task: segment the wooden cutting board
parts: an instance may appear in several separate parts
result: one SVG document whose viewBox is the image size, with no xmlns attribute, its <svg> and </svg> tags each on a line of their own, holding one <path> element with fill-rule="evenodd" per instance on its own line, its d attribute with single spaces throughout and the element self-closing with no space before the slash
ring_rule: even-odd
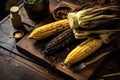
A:
<svg viewBox="0 0 120 80">
<path fill-rule="evenodd" d="M 54 36 L 45 40 L 38 41 L 29 39 L 26 37 L 30 34 L 28 32 L 20 41 L 16 43 L 16 46 L 18 50 L 27 56 L 37 61 L 38 62 L 44 67 L 49 68 L 47 69 L 53 70 L 58 73 L 58 74 L 62 76 L 66 79 L 70 78 L 68 79 L 70 80 L 70 79 L 74 80 L 72 79 L 79 80 L 87 80 L 94 72 L 100 65 L 102 62 L 102 61 L 104 58 L 100 60 L 94 64 L 92 64 L 84 69 L 80 71 L 77 73 L 75 73 L 69 69 L 63 68 L 61 65 L 61 64 L 65 58 L 68 53 L 79 43 L 77 42 L 75 42 L 75 43 L 68 46 L 63 49 L 62 49 L 59 51 L 58 51 L 56 55 L 47 59 L 47 58 L 44 57 L 43 52 L 44 49 L 46 45 Z M 79 6 L 77 6 L 67 2 L 61 2 L 57 7 L 61 5 L 68 5 L 75 9 Z M 43 25 L 41 22 L 39 25 Z"/>
<path fill-rule="evenodd" d="M 62 63 L 64 59 L 67 54 L 65 53 L 69 53 L 66 48 L 61 51 L 57 53 L 58 55 L 58 56 L 62 57 L 63 54 L 63 58 L 57 62 L 57 58 L 58 59 L 57 57 L 55 61 L 55 57 L 53 58 L 48 59 L 44 57 L 43 52 L 45 46 L 50 39 L 49 39 L 42 41 L 37 41 L 29 39 L 26 37 L 30 34 L 28 34 L 26 35 L 17 43 L 16 44 L 18 50 L 27 56 L 30 57 L 35 60 L 39 62 L 42 66 L 47 68 L 49 69 L 53 69 L 53 70 L 55 69 L 59 72 L 57 73 L 61 72 L 59 73 L 64 76 L 66 75 L 66 76 L 71 78 L 71 77 L 78 80 L 87 80 L 94 72 L 100 65 L 102 62 L 102 60 L 105 58 L 103 58 L 97 62 L 88 66 L 82 70 L 80 71 L 78 72 L 80 73 L 75 73 L 69 69 L 63 68 L 64 67 L 60 64 Z M 71 47 L 66 47 L 69 48 L 73 48 L 74 45 L 69 46 Z M 77 44 L 76 42 L 75 46 Z M 49 60 L 52 59 L 54 60 Z"/>
</svg>

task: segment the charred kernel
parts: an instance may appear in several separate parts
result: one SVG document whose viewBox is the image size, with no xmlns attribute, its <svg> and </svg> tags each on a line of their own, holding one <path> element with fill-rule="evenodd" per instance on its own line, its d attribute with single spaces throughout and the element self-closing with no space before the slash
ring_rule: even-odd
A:
<svg viewBox="0 0 120 80">
<path fill-rule="evenodd" d="M 46 53 L 43 54 L 47 55 L 51 55 L 57 51 L 58 50 L 64 47 L 75 40 L 74 35 L 72 31 L 72 29 L 69 29 L 65 31 L 53 39 L 46 45 L 45 49 Z"/>
</svg>

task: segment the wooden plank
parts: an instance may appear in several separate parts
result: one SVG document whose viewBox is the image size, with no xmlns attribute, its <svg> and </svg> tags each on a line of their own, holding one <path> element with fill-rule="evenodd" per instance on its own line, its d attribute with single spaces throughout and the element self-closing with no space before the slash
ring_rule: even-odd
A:
<svg viewBox="0 0 120 80">
<path fill-rule="evenodd" d="M 50 74 L 47 70 L 47 69 L 44 68 L 32 62 L 18 56 L 11 53 L 13 55 L 10 55 L 0 52 L 0 66 L 1 64 L 0 69 L 0 73 L 1 71 L 0 78 L 2 80 L 55 80 L 53 79 L 57 80 L 61 80 L 62 79 L 57 76 L 54 76 Z"/>
<path fill-rule="evenodd" d="M 43 56 L 43 51 L 45 47 L 45 46 L 53 37 L 50 38 L 42 41 L 38 41 L 29 39 L 27 39 L 27 37 L 29 34 L 29 33 L 23 37 L 17 44 L 16 42 L 16 45 L 19 51 L 20 51 L 26 55 L 39 62 L 40 64 L 41 62 L 41 65 L 52 70 L 57 70 L 55 71 L 59 73 L 63 76 L 65 77 L 63 78 L 69 77 L 71 79 L 82 80 L 86 80 L 93 74 L 96 69 L 100 64 L 102 60 L 98 62 L 95 64 L 93 64 L 86 68 L 82 70 L 78 73 L 73 73 L 70 69 L 66 69 L 61 66 L 61 62 L 59 61 L 63 61 L 65 58 L 67 54 L 70 51 L 78 44 L 77 42 L 73 44 L 70 46 L 68 46 L 69 50 L 65 49 L 60 50 L 62 51 L 56 52 L 58 53 L 56 57 L 56 54 L 54 57 L 47 59 Z M 62 5 L 68 5 L 74 8 L 74 11 L 78 6 L 72 4 L 67 2 L 62 2 L 57 6 L 55 7 L 58 7 Z M 60 60 L 58 60 L 59 57 L 63 58 Z M 42 24 L 41 22 L 40 25 Z"/>
<path fill-rule="evenodd" d="M 49 60 L 44 57 L 42 51 L 44 50 L 44 46 L 47 44 L 47 40 L 46 43 L 44 40 L 43 42 L 41 41 L 40 43 L 34 40 L 28 39 L 27 40 L 27 36 L 30 34 L 27 35 L 19 41 L 16 45 L 19 51 L 23 52 L 24 54 L 32 58 L 33 59 L 34 59 L 40 63 L 41 63 L 41 65 L 45 67 L 50 69 L 54 69 L 54 65 L 55 67 L 58 71 L 59 73 L 59 71 L 63 73 L 64 74 L 60 74 L 64 76 L 66 73 L 66 77 L 67 76 L 71 77 L 77 80 L 86 80 L 93 74 L 96 69 L 102 62 L 102 60 L 99 61 L 94 64 L 93 64 L 82 70 L 78 73 L 75 73 L 73 72 L 69 69 L 64 68 L 61 66 L 61 62 L 59 60 L 59 62 L 54 64 L 53 62 Z M 69 53 L 66 51 L 62 51 L 59 53 Z M 61 60 L 62 62 L 65 57 L 64 55 L 63 58 L 63 59 Z"/>
<path fill-rule="evenodd" d="M 78 70 L 80 71 L 76 73 L 69 69 L 65 68 L 62 66 L 61 67 L 61 63 L 56 64 L 56 68 L 62 72 L 63 72 L 68 75 L 72 77 L 76 80 L 88 80 L 94 72 L 101 64 L 101 63 L 104 58 L 102 59 L 96 63 L 94 64 L 92 64 L 81 70 Z"/>
<path fill-rule="evenodd" d="M 40 44 L 37 45 L 36 40 L 28 39 L 27 40 L 27 36 L 30 34 L 26 34 L 28 35 L 24 35 L 26 36 L 24 37 L 17 43 L 16 44 L 18 50 L 24 53 L 26 53 L 26 55 L 28 55 L 30 57 L 40 61 L 42 64 L 47 63 L 44 65 L 48 66 L 49 64 L 49 67 L 51 63 L 43 57 L 42 52 L 40 52 L 39 46 Z"/>
</svg>

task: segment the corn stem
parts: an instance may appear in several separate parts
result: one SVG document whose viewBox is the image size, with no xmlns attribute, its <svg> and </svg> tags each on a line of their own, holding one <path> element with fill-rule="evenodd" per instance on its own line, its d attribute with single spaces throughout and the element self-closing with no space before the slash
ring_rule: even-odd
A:
<svg viewBox="0 0 120 80">
<path fill-rule="evenodd" d="M 116 76 L 120 76 L 120 72 L 116 73 L 107 74 L 102 76 L 103 78 Z"/>
</svg>

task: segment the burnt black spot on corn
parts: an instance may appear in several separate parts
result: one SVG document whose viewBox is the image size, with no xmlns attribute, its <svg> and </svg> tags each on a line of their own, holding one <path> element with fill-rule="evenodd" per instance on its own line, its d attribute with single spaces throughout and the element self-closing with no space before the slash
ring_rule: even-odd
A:
<svg viewBox="0 0 120 80">
<path fill-rule="evenodd" d="M 44 52 L 45 56 L 49 56 L 56 52 L 58 50 L 64 47 L 70 43 L 75 40 L 74 33 L 73 35 L 72 29 L 69 29 L 65 31 L 53 39 L 47 44 L 45 49 Z"/>
</svg>

